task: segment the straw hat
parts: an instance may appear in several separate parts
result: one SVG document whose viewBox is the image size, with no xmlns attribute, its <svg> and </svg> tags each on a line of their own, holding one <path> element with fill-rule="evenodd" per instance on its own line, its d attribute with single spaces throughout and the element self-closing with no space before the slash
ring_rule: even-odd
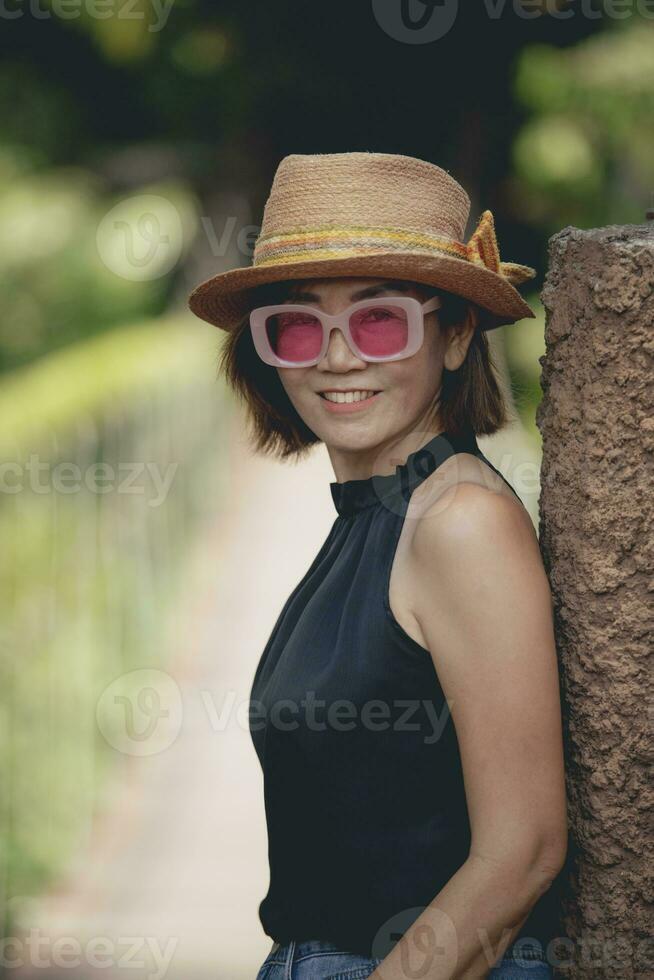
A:
<svg viewBox="0 0 654 980">
<path fill-rule="evenodd" d="M 282 280 L 330 277 L 390 277 L 441 288 L 471 300 L 491 314 L 481 319 L 483 330 L 535 315 L 514 286 L 534 276 L 536 271 L 527 266 L 501 261 L 491 211 L 485 210 L 467 244 L 464 239 L 471 201 L 462 186 L 442 168 L 420 159 L 390 153 L 352 152 L 308 155 L 291 153 L 279 163 L 265 207 L 261 229 L 254 250 L 252 265 L 217 274 L 195 288 L 188 299 L 191 312 L 222 329 L 230 330 L 256 303 L 250 290 L 260 285 Z"/>
</svg>

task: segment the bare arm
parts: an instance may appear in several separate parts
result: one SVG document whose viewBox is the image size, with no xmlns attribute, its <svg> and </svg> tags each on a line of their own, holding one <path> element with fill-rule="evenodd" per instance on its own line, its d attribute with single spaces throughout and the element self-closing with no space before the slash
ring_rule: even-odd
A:
<svg viewBox="0 0 654 980">
<path fill-rule="evenodd" d="M 567 827 L 559 691 L 549 586 L 531 521 L 519 502 L 480 486 L 465 483 L 449 489 L 417 522 L 407 557 L 416 590 L 413 611 L 431 654 L 452 715 L 460 750 L 471 830 L 471 848 L 467 859 L 372 974 L 373 980 L 407 980 L 419 971 L 424 980 L 476 980 L 484 977 L 517 934 L 535 902 L 548 889 L 566 857 Z"/>
</svg>

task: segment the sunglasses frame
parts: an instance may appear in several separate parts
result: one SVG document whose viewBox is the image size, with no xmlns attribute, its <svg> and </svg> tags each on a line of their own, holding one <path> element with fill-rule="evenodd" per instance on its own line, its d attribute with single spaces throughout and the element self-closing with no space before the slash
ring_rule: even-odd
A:
<svg viewBox="0 0 654 980">
<path fill-rule="evenodd" d="M 307 367 L 316 365 L 326 355 L 332 330 L 340 329 L 352 353 L 363 361 L 374 363 L 397 360 L 412 356 L 421 347 L 424 337 L 424 316 L 442 306 L 441 297 L 434 297 L 423 304 L 413 297 L 399 296 L 385 296 L 356 302 L 337 314 L 328 314 L 306 304 L 279 304 L 259 307 L 251 311 L 249 319 L 251 333 L 257 353 L 264 362 L 274 367 Z M 357 309 L 368 307 L 373 304 L 400 306 L 407 314 L 407 344 L 402 351 L 391 356 L 375 356 L 362 354 L 352 336 L 349 324 L 350 318 Z M 273 350 L 266 331 L 266 321 L 269 316 L 281 312 L 308 312 L 322 323 L 323 337 L 321 348 L 317 356 L 309 360 L 290 362 L 278 357 Z"/>
</svg>

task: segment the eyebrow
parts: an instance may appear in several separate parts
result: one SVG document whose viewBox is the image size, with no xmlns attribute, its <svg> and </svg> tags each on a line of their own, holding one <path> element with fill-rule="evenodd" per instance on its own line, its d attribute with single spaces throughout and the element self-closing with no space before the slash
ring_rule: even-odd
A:
<svg viewBox="0 0 654 980">
<path fill-rule="evenodd" d="M 412 288 L 411 284 L 401 280 L 393 280 L 378 284 L 354 292 L 349 296 L 353 302 L 372 297 L 384 292 L 409 292 Z M 283 302 L 315 302 L 320 303 L 321 297 L 317 294 L 307 291 L 299 291 L 291 293 Z"/>
</svg>

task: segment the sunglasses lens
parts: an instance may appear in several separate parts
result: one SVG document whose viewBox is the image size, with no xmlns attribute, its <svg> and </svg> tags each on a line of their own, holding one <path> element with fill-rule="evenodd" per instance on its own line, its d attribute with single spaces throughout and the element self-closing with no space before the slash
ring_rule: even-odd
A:
<svg viewBox="0 0 654 980">
<path fill-rule="evenodd" d="M 306 312 L 290 311 L 269 316 L 266 321 L 266 332 L 272 349 L 277 357 L 289 362 L 302 362 L 310 360 L 318 356 L 322 343 L 322 325 L 319 319 Z"/>
<path fill-rule="evenodd" d="M 361 352 L 366 356 L 383 357 L 393 357 L 405 349 L 408 342 L 408 316 L 405 310 L 399 307 L 384 303 L 375 303 L 355 311 L 350 318 L 350 328 L 353 339 Z"/>
</svg>

